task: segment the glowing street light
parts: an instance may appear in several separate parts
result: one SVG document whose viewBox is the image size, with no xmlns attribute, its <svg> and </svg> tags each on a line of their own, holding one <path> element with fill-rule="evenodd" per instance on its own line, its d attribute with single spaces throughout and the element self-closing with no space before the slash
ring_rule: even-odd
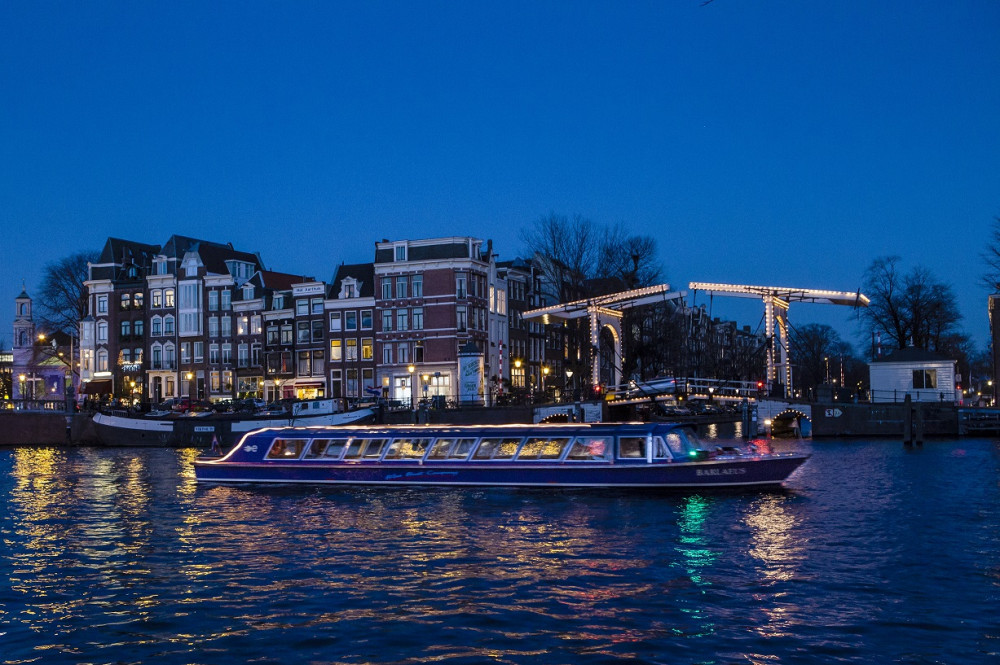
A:
<svg viewBox="0 0 1000 665">
<path fill-rule="evenodd" d="M 413 364 L 409 364 L 407 368 L 410 378 L 409 384 L 411 395 L 411 409 L 415 410 L 414 377 L 415 367 Z"/>
</svg>

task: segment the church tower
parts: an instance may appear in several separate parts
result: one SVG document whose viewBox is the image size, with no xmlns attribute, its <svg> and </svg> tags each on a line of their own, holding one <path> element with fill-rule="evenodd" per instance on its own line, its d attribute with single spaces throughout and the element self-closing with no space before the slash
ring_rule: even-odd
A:
<svg viewBox="0 0 1000 665">
<path fill-rule="evenodd" d="M 33 366 L 34 354 L 35 326 L 32 313 L 32 300 L 22 285 L 22 291 L 15 301 L 15 318 L 13 326 L 13 361 L 12 370 L 13 398 L 18 399 L 28 397 L 20 393 L 26 385 L 24 381 L 19 380 L 19 376 L 29 374 Z"/>
</svg>

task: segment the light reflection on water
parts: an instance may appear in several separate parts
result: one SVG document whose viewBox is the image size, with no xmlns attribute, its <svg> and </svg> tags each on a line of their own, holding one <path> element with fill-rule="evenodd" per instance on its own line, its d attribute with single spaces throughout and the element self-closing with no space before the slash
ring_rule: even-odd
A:
<svg viewBox="0 0 1000 665">
<path fill-rule="evenodd" d="M 7 510 L 0 523 L 4 552 L 0 591 L 0 662 L 275 662 L 396 663 L 425 662 L 572 663 L 617 661 L 727 663 L 869 662 L 873 653 L 898 662 L 985 662 L 999 644 L 989 619 L 1000 598 L 998 448 L 990 441 L 962 440 L 960 455 L 952 442 L 906 451 L 891 443 L 833 442 L 810 444 L 815 456 L 781 492 L 647 494 L 626 492 L 198 487 L 190 469 L 195 450 L 0 449 L 0 492 Z M 916 623 L 908 608 L 915 604 L 928 618 Z"/>
</svg>

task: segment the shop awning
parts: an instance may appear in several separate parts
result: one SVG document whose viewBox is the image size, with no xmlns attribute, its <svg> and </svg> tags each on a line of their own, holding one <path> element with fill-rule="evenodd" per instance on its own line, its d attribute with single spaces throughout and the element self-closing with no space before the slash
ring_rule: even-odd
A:
<svg viewBox="0 0 1000 665">
<path fill-rule="evenodd" d="M 81 393 L 87 395 L 91 395 L 112 394 L 112 379 L 100 379 L 88 382 L 82 386 Z"/>
</svg>

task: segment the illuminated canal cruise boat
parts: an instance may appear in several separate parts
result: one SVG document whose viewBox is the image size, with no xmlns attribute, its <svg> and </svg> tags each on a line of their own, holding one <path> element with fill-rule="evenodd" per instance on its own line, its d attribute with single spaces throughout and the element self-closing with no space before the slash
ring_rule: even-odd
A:
<svg viewBox="0 0 1000 665">
<path fill-rule="evenodd" d="M 202 457 L 193 462 L 197 481 L 209 483 L 297 483 L 320 484 L 541 487 L 624 487 L 647 488 L 760 487 L 781 485 L 810 455 L 799 453 L 767 454 L 731 447 L 706 451 L 692 430 L 670 423 L 562 424 L 455 426 L 363 426 L 270 428 L 249 432 L 229 453 L 217 458 Z"/>
</svg>

